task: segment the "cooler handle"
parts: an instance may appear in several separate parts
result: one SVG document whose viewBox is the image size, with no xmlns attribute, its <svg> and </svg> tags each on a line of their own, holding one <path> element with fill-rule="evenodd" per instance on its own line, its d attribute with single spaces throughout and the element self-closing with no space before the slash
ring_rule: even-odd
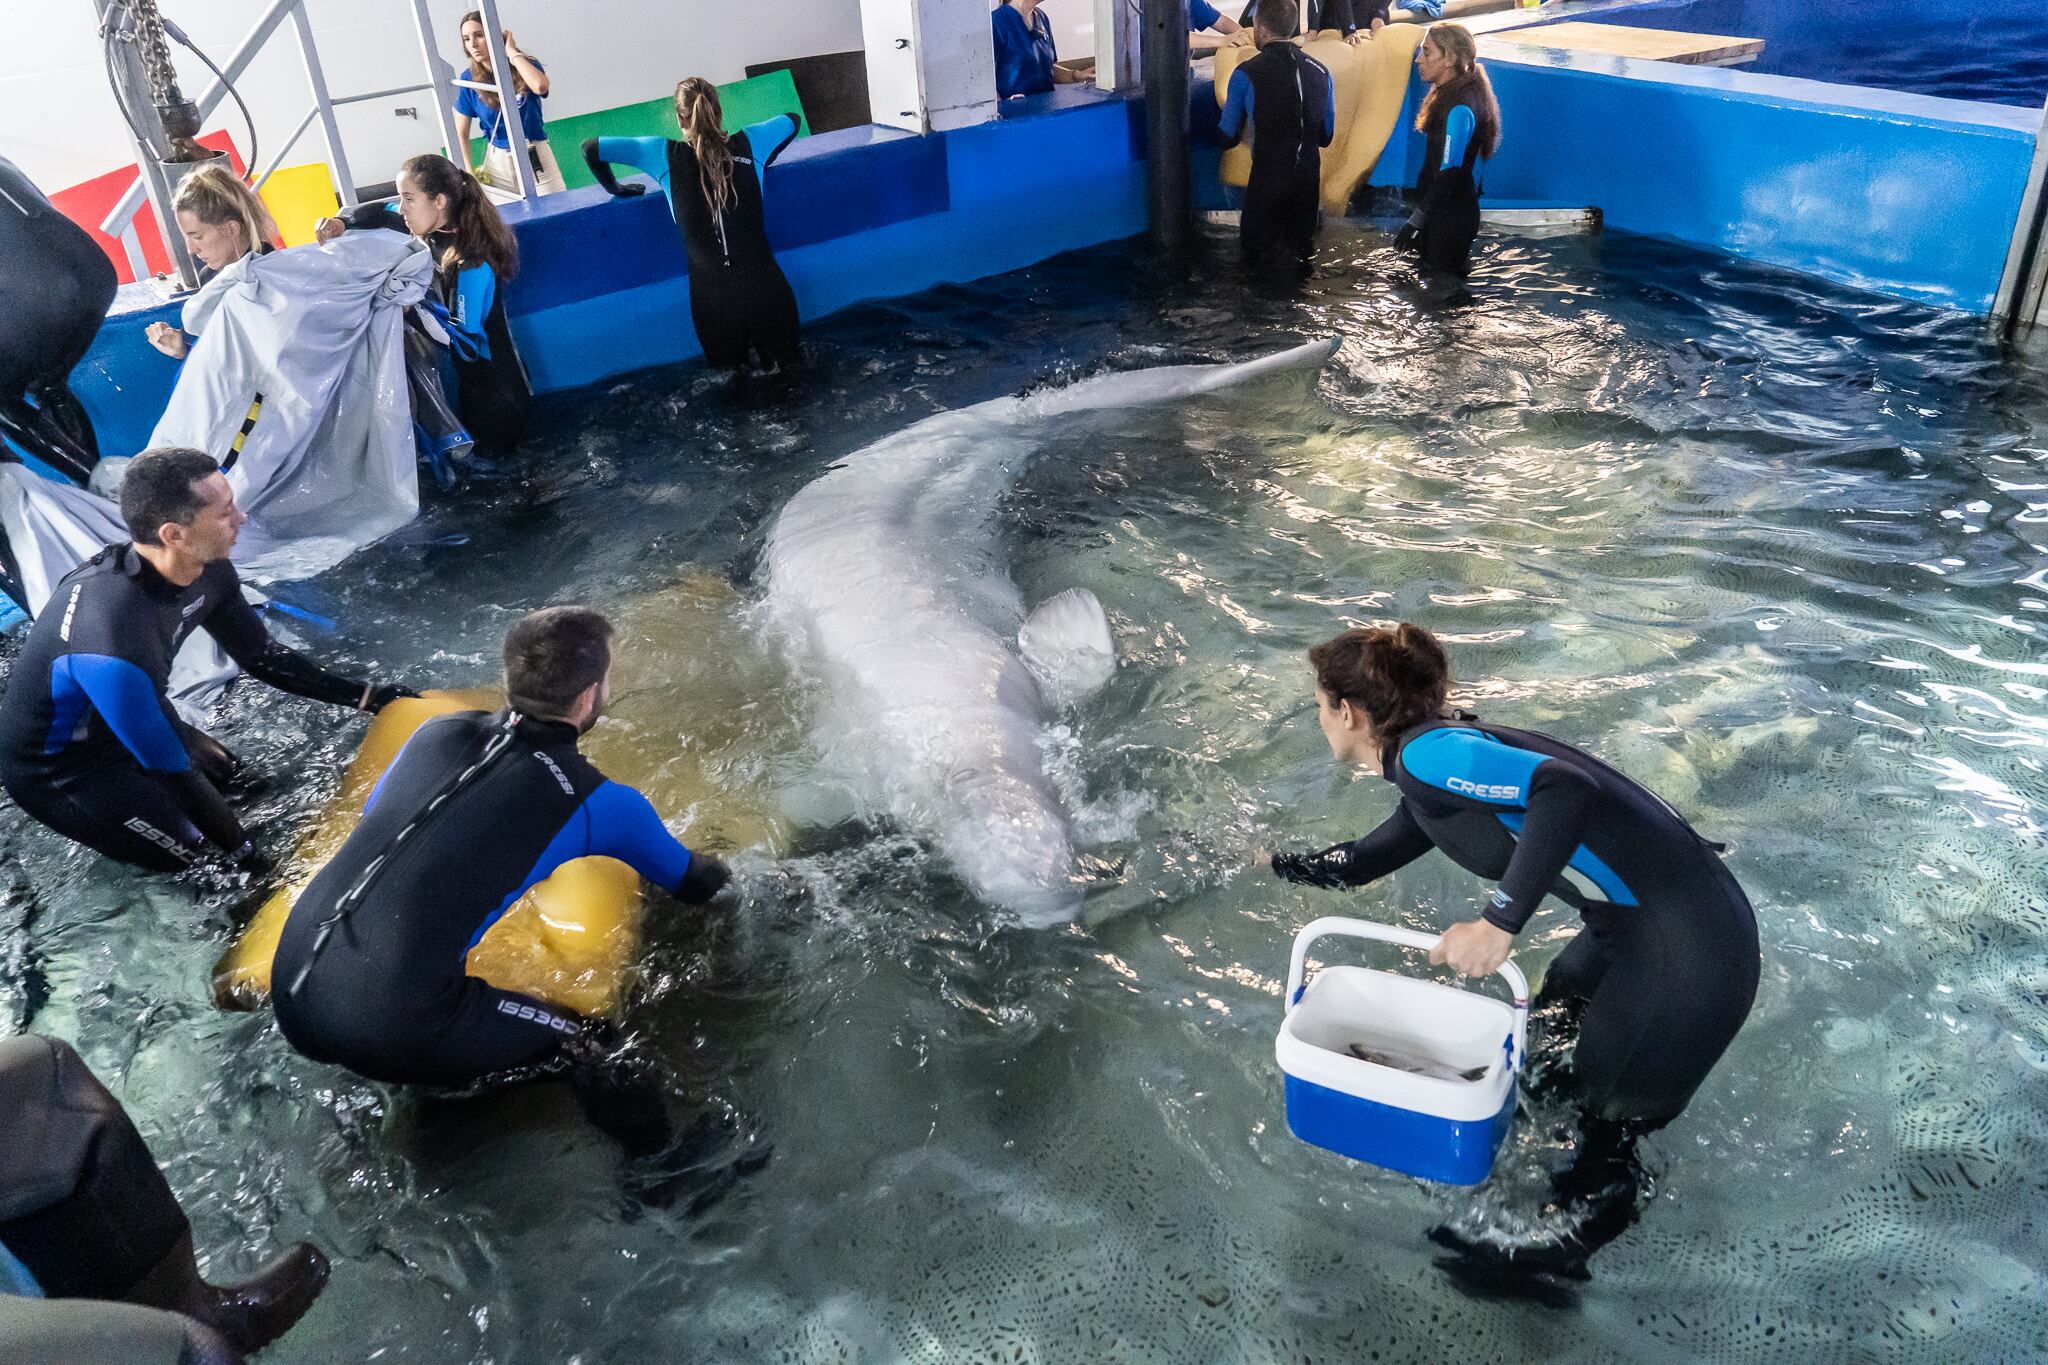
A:
<svg viewBox="0 0 2048 1365">
<path fill-rule="evenodd" d="M 1426 952 L 1438 945 L 1440 935 L 1343 916 L 1326 916 L 1312 921 L 1298 933 L 1293 944 L 1286 986 L 1285 1013 L 1293 1013 L 1305 991 L 1306 960 L 1309 945 L 1323 936 L 1343 936 L 1382 941 Z M 1495 971 L 1511 989 L 1515 1030 L 1504 1043 L 1509 1053 L 1509 1069 L 1518 1070 L 1525 1056 L 1529 993 L 1525 975 L 1510 958 Z"/>
</svg>

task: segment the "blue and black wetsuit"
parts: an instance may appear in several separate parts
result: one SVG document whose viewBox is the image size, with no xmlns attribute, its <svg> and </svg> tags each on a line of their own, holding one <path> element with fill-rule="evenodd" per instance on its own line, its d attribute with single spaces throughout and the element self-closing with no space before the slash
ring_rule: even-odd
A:
<svg viewBox="0 0 2048 1365">
<path fill-rule="evenodd" d="M 653 884 L 688 901 L 707 900 L 727 879 L 723 865 L 676 842 L 641 793 L 609 780 L 579 753 L 573 726 L 507 713 L 462 712 L 430 720 L 409 740 L 369 799 L 359 826 L 299 898 L 283 932 L 273 967 L 273 1003 L 283 1034 L 301 1053 L 381 1081 L 446 1086 L 466 1085 L 500 1072 L 548 1061 L 586 1028 L 575 1014 L 466 975 L 466 955 L 526 891 L 572 859 L 599 854 L 626 862 Z"/>
<path fill-rule="evenodd" d="M 452 233 L 438 232 L 423 239 L 437 264 L 432 291 L 421 306 L 431 313 L 449 335 L 449 353 L 457 378 L 456 408 L 466 432 L 451 430 L 435 414 L 434 394 L 422 401 L 420 380 L 414 379 L 414 412 L 429 446 L 455 444 L 457 435 L 472 436 L 492 455 L 515 452 L 523 437 L 531 401 L 530 383 L 507 321 L 504 283 L 489 262 L 464 263 L 454 258 Z M 351 227 L 408 231 L 394 202 L 361 205 L 347 217 Z"/>
<path fill-rule="evenodd" d="M 1571 1069 L 1580 1104 L 1593 1119 L 1634 1123 L 1639 1131 L 1676 1118 L 1738 1032 L 1753 1003 L 1760 972 L 1758 931 L 1750 903 L 1715 851 L 1661 799 L 1595 757 L 1541 734 L 1481 723 L 1434 721 L 1406 733 L 1392 748 L 1387 772 L 1402 796 L 1394 814 L 1366 837 L 1315 853 L 1275 856 L 1274 871 L 1288 880 L 1329 887 L 1360 886 L 1387 875 L 1435 848 L 1498 887 L 1483 918 L 1514 935 L 1549 894 L 1580 910 L 1586 927 L 1545 974 L 1543 1001 L 1584 1001 Z"/>
<path fill-rule="evenodd" d="M 29 632 L 0 703 L 0 783 L 24 810 L 49 827 L 116 860 L 155 870 L 178 870 L 199 859 L 207 843 L 232 854 L 245 847 L 246 834 L 204 768 L 234 763 L 214 741 L 180 720 L 165 689 L 175 654 L 193 630 L 204 629 L 250 675 L 288 692 L 335 704 L 356 706 L 366 698 L 366 683 L 332 674 L 272 639 L 242 592 L 232 563 L 218 560 L 183 589 L 164 578 L 127 543 L 105 549 L 61 579 Z"/>
<path fill-rule="evenodd" d="M 1312 251 L 1320 216 L 1320 149 L 1329 145 L 1335 133 L 1334 84 L 1329 71 L 1291 42 L 1271 42 L 1232 72 L 1219 129 L 1226 146 L 1237 143 L 1249 123 L 1252 135 L 1252 166 L 1240 217 L 1240 242 L 1247 259 L 1283 258 L 1291 262 L 1305 262 Z"/>
<path fill-rule="evenodd" d="M 1417 206 L 1396 242 L 1414 248 L 1428 266 L 1459 275 L 1470 272 L 1470 250 L 1480 225 L 1478 173 L 1483 159 L 1476 116 L 1469 104 L 1461 101 L 1433 110 L 1427 129 L 1424 159 L 1415 190 Z"/>
<path fill-rule="evenodd" d="M 787 113 L 752 125 L 727 139 L 734 164 L 730 203 L 720 212 L 704 192 L 696 154 L 687 142 L 655 137 L 589 139 L 584 144 L 585 158 L 598 182 L 615 195 L 621 191 L 610 164 L 630 165 L 655 179 L 667 197 L 686 252 L 692 321 L 707 363 L 721 369 L 743 369 L 756 355 L 763 366 L 794 364 L 799 357 L 799 316 L 795 296 L 770 247 L 765 222 L 764 195 L 766 170 L 799 134 L 799 120 Z"/>
<path fill-rule="evenodd" d="M 0 441 L 0 458 L 7 458 L 7 443 L 82 484 L 99 454 L 90 420 L 68 386 L 68 376 L 90 348 L 118 286 L 113 265 L 85 231 L 66 219 L 14 164 L 0 156 L 0 299 Z"/>
</svg>

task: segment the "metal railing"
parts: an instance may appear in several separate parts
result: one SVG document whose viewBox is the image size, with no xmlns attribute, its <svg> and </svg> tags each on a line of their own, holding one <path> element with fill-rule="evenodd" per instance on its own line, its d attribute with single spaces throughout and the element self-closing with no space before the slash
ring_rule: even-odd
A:
<svg viewBox="0 0 2048 1365">
<path fill-rule="evenodd" d="M 216 77 L 195 102 L 203 123 L 287 18 L 291 22 L 312 97 L 310 108 L 250 183 L 260 190 L 316 121 L 321 127 L 327 162 L 341 208 L 353 208 L 360 202 L 335 115 L 336 107 L 429 90 L 449 157 L 467 162 L 452 108 L 453 90 L 465 88 L 497 95 L 521 201 L 537 197 L 538 189 L 509 73 L 497 0 L 479 0 L 496 83 L 459 78 L 437 48 L 428 0 L 408 0 L 428 77 L 427 81 L 336 97 L 330 94 L 304 0 L 273 0 L 251 27 Z M 146 148 L 138 144 L 138 177 L 104 219 L 99 230 L 121 242 L 137 281 L 149 276 L 135 222 L 145 198 L 156 198 Z M 168 250 L 177 228 L 168 203 L 153 203 Z"/>
<path fill-rule="evenodd" d="M 2048 319 L 2048 105 L 2044 105 L 2043 120 L 2037 132 L 2034 160 L 1993 311 L 2009 336 Z"/>
</svg>

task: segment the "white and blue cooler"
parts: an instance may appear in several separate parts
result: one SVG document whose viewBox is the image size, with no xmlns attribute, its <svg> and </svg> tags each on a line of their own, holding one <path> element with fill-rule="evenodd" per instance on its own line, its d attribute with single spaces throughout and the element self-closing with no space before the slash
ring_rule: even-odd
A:
<svg viewBox="0 0 2048 1365">
<path fill-rule="evenodd" d="M 1469 1185 L 1485 1180 L 1512 1121 L 1526 1038 L 1528 999 L 1526 977 L 1510 960 L 1497 970 L 1513 991 L 1512 1004 L 1457 987 L 1359 966 L 1324 966 L 1304 988 L 1308 947 L 1320 937 L 1338 935 L 1389 942 L 1424 951 L 1436 946 L 1437 936 L 1345 917 L 1324 917 L 1303 928 L 1294 941 L 1287 982 L 1287 1011 L 1276 1039 L 1276 1056 L 1284 1076 L 1288 1127 L 1299 1139 L 1351 1158 L 1427 1180 Z M 1430 1075 L 1353 1056 L 1352 1046 L 1426 1067 Z"/>
</svg>

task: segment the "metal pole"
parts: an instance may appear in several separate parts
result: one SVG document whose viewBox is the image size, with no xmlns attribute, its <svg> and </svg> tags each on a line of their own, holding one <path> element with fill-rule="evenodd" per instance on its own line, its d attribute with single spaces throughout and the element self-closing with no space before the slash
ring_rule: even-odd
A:
<svg viewBox="0 0 2048 1365">
<path fill-rule="evenodd" d="M 2044 106 L 2043 122 L 2036 136 L 2035 156 L 1993 312 L 2003 320 L 2003 332 L 2009 336 L 2040 320 L 2048 284 L 2048 106 Z"/>
<path fill-rule="evenodd" d="M 327 150 L 327 157 L 341 209 L 346 210 L 357 206 L 356 182 L 350 170 L 309 20 L 301 3 L 293 7 L 291 17 L 313 98 L 315 114 L 322 127 Z"/>
<path fill-rule="evenodd" d="M 468 164 L 468 152 L 458 136 L 452 105 L 453 100 L 452 71 L 434 43 L 432 20 L 426 0 L 411 0 L 423 58 L 432 87 L 437 118 L 450 160 Z"/>
<path fill-rule="evenodd" d="M 1186 242 L 1191 211 L 1191 179 L 1189 163 L 1189 101 L 1190 95 L 1187 0 L 1144 0 L 1142 43 L 1148 167 L 1148 200 L 1151 240 L 1157 251 L 1177 252 Z"/>
<path fill-rule="evenodd" d="M 493 65 L 500 103 L 500 126 L 506 131 L 509 151 L 522 200 L 532 201 L 539 195 L 514 91 L 514 75 L 505 54 L 502 25 L 499 18 L 497 0 L 482 0 L 481 5 L 486 38 Z"/>
</svg>

